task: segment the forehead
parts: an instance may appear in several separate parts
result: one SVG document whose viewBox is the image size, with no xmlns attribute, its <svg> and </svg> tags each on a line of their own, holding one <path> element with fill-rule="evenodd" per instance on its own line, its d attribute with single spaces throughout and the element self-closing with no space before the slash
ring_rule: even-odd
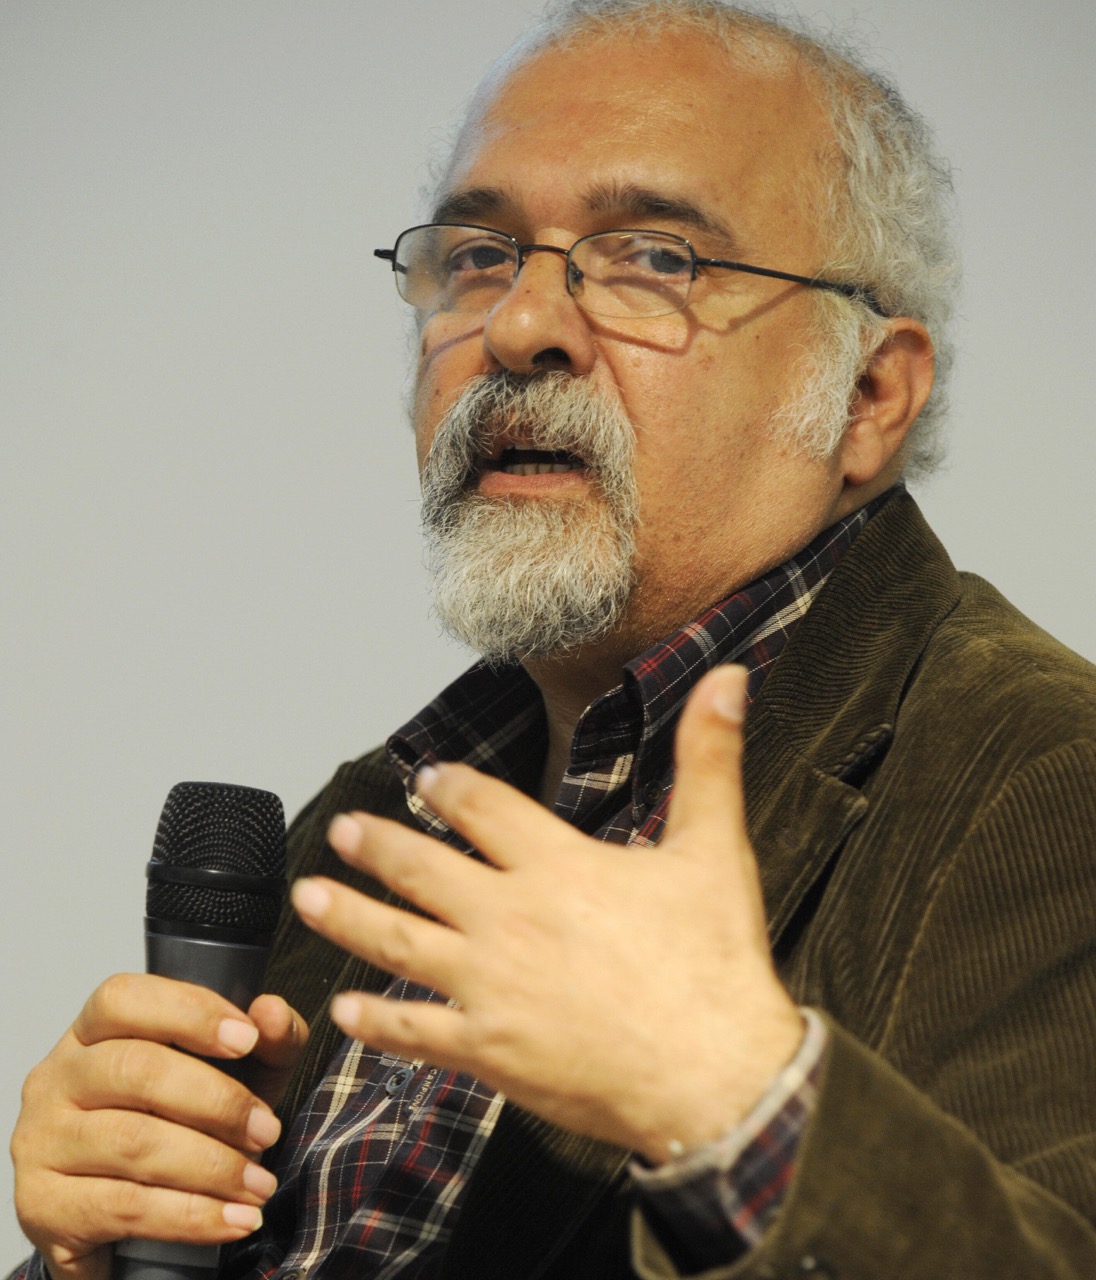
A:
<svg viewBox="0 0 1096 1280">
<path fill-rule="evenodd" d="M 782 49 L 731 54 L 693 32 L 670 32 L 657 38 L 633 35 L 588 39 L 567 47 L 550 47 L 519 64 L 477 105 L 458 142 L 440 203 L 446 217 L 505 216 L 529 222 L 529 228 L 594 229 L 593 223 L 630 211 L 636 191 L 663 199 L 668 209 L 692 207 L 712 229 L 733 228 L 734 238 L 748 244 L 810 235 L 824 157 L 833 150 L 831 130 L 810 72 L 794 51 Z M 614 192 L 623 196 L 614 209 Z"/>
</svg>

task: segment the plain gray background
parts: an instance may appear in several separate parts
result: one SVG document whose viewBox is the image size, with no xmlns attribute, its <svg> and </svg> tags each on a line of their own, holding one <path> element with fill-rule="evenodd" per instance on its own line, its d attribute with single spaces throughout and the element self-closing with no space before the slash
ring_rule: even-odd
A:
<svg viewBox="0 0 1096 1280">
<path fill-rule="evenodd" d="M 419 217 L 427 154 L 440 148 L 481 70 L 538 8 L 515 0 L 311 0 L 53 0 L 0 0 L 0 346 L 4 872 L 0 928 L 3 968 L 0 1128 L 10 1132 L 25 1071 L 48 1051 L 99 978 L 142 965 L 143 869 L 164 795 L 175 780 L 204 777 L 272 788 L 295 811 L 342 759 L 358 755 L 414 711 L 469 660 L 436 634 L 418 550 L 415 474 L 403 412 L 405 319 L 386 268 L 370 255 Z M 1094 450 L 1089 404 L 1095 354 L 1093 6 L 1089 0 L 820 1 L 804 12 L 848 22 L 931 121 L 956 169 L 966 266 L 949 469 L 917 493 L 959 565 L 984 573 L 1024 610 L 1088 657 L 1096 657 L 1092 583 Z M 6 1167 L 1 1182 L 0 1271 L 23 1255 Z"/>
</svg>

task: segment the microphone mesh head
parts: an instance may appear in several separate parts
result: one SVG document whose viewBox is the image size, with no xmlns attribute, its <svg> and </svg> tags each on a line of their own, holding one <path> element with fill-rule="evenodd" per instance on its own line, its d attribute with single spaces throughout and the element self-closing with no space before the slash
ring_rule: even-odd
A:
<svg viewBox="0 0 1096 1280">
<path fill-rule="evenodd" d="M 280 797 L 266 791 L 232 784 L 185 782 L 174 785 L 165 801 L 154 843 L 152 868 L 158 862 L 166 867 L 199 871 L 226 872 L 259 880 L 285 877 L 285 819 Z M 150 919 L 267 932 L 275 929 L 283 898 L 262 891 L 257 883 L 254 892 L 235 887 L 227 889 L 211 884 L 186 884 L 158 881 L 150 874 L 145 912 Z"/>
</svg>

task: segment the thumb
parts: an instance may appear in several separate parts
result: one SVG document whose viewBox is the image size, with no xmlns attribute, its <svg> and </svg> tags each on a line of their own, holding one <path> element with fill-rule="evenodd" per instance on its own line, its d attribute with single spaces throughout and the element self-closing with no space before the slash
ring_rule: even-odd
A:
<svg viewBox="0 0 1096 1280">
<path fill-rule="evenodd" d="M 685 850 L 722 854 L 729 841 L 747 840 L 741 774 L 747 672 L 743 666 L 727 665 L 715 668 L 700 681 L 684 707 L 675 738 L 675 781 L 667 818 L 665 839 L 683 839 Z"/>
<path fill-rule="evenodd" d="M 276 1106 L 307 1043 L 308 1027 L 304 1019 L 279 996 L 263 993 L 252 1002 L 248 1014 L 260 1032 L 259 1040 L 248 1061 L 245 1081 L 255 1094 L 272 1106 Z"/>
<path fill-rule="evenodd" d="M 111 1280 L 113 1268 L 113 1253 L 110 1245 L 101 1245 L 86 1254 L 71 1257 L 66 1249 L 55 1247 L 41 1250 L 47 1276 L 52 1280 Z"/>
</svg>

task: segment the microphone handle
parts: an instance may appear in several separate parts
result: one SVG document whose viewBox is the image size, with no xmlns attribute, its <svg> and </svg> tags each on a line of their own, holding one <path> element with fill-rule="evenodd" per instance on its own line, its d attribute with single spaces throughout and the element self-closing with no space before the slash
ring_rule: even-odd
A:
<svg viewBox="0 0 1096 1280">
<path fill-rule="evenodd" d="M 162 933 L 148 927 L 146 931 L 146 970 L 150 973 L 190 982 L 215 990 L 245 1012 L 254 998 L 262 992 L 270 945 L 237 944 Z M 220 1246 L 134 1239 L 115 1242 L 112 1280 L 211 1280 L 219 1266 Z M 216 1066 L 228 1066 L 218 1060 L 209 1059 Z"/>
<path fill-rule="evenodd" d="M 211 1280 L 219 1268 L 220 1248 L 216 1245 L 196 1245 L 184 1243 L 134 1239 L 119 1240 L 115 1245 L 112 1280 Z"/>
<path fill-rule="evenodd" d="M 266 969 L 271 950 L 270 938 L 259 944 L 235 943 L 160 932 L 148 927 L 146 931 L 146 972 L 196 984 L 216 991 L 245 1013 L 253 999 L 262 992 Z"/>
</svg>

